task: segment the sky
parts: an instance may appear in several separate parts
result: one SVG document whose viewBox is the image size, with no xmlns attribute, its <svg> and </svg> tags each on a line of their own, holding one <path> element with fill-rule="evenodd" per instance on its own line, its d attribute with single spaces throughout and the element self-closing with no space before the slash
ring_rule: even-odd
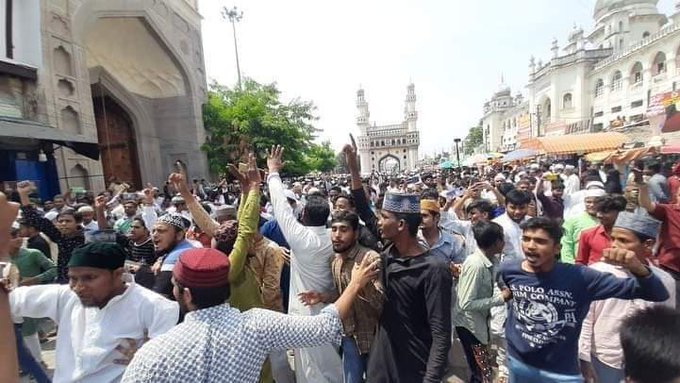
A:
<svg viewBox="0 0 680 383">
<path fill-rule="evenodd" d="M 482 116 L 483 103 L 491 97 L 503 80 L 513 93 L 523 92 L 528 78 L 529 59 L 532 55 L 546 63 L 551 56 L 551 42 L 556 37 L 562 49 L 569 33 L 577 25 L 587 32 L 595 25 L 592 17 L 595 0 L 411 0 L 347 0 L 341 1 L 295 0 L 199 0 L 199 9 L 203 19 L 203 42 L 208 81 L 229 85 L 238 83 L 231 25 L 221 17 L 220 10 L 225 6 L 237 6 L 243 13 L 243 18 L 236 26 L 241 74 L 262 83 L 276 82 L 285 101 L 296 98 L 313 101 L 318 109 L 316 127 L 322 129 L 318 141 L 330 140 L 336 151 L 349 141 L 348 133 L 360 134 L 356 125 L 356 91 L 363 86 L 369 106 L 370 120 L 380 125 L 402 122 L 407 84 L 415 83 L 422 156 L 451 150 L 454 138 L 464 138 L 469 128 L 476 125 Z M 669 16 L 672 12 L 675 0 L 659 0 L 658 9 Z"/>
</svg>

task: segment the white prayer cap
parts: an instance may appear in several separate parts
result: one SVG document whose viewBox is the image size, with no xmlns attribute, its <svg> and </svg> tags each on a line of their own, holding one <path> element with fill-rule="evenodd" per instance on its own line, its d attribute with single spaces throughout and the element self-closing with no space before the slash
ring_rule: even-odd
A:
<svg viewBox="0 0 680 383">
<path fill-rule="evenodd" d="M 555 171 L 556 170 L 560 170 L 565 168 L 565 165 L 564 165 L 560 163 L 556 164 L 554 166 Z M 573 170 L 573 165 L 572 168 Z M 569 166 L 571 166 L 570 164 Z"/>
<path fill-rule="evenodd" d="M 83 213 L 94 213 L 94 209 L 90 206 L 80 206 L 82 207 L 78 208 L 77 212 L 82 214 Z"/>
<path fill-rule="evenodd" d="M 605 195 L 607 195 L 606 194 L 605 190 L 597 188 L 593 188 L 595 189 L 588 189 L 584 191 L 585 198 L 592 197 L 601 197 Z"/>
<path fill-rule="evenodd" d="M 530 165 L 530 169 L 533 170 L 537 170 L 539 169 L 539 165 L 535 163 L 533 163 Z"/>
<path fill-rule="evenodd" d="M 590 181 L 585 185 L 585 189 L 589 189 L 594 188 L 604 189 L 604 185 L 602 182 L 598 181 Z"/>
<path fill-rule="evenodd" d="M 307 194 L 311 194 L 320 193 L 320 189 L 316 187 L 312 187 L 308 190 Z"/>
<path fill-rule="evenodd" d="M 566 170 L 573 170 L 576 168 L 572 165 L 568 165 L 570 164 L 564 166 L 565 171 Z"/>
<path fill-rule="evenodd" d="M 506 179 L 504 175 L 502 173 L 498 173 L 494 178 L 495 181 L 504 180 Z"/>
</svg>

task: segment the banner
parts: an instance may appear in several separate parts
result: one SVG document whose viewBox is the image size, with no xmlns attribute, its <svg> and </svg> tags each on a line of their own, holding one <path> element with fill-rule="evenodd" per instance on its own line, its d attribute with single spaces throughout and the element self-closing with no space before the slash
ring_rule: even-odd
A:
<svg viewBox="0 0 680 383">
<path fill-rule="evenodd" d="M 647 111 L 647 117 L 655 134 L 680 131 L 680 113 L 678 109 L 680 109 L 680 92 L 675 91 L 658 94 L 651 97 Z"/>
</svg>

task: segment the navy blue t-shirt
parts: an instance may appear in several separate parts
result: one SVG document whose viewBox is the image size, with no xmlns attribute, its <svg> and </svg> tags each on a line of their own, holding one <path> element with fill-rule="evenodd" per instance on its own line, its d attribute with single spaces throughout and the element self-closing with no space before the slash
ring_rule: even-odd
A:
<svg viewBox="0 0 680 383">
<path fill-rule="evenodd" d="M 586 266 L 558 263 L 550 272 L 542 273 L 523 272 L 520 261 L 501 263 L 500 275 L 505 284 L 512 290 L 513 297 L 505 327 L 509 355 L 526 364 L 539 369 L 561 374 L 576 375 L 580 374 L 578 359 L 578 341 L 583 320 L 587 314 L 592 301 L 611 298 L 630 299 L 642 299 L 658 302 L 668 299 L 668 293 L 660 280 L 652 274 L 645 278 L 618 278 L 608 273 L 602 273 Z"/>
</svg>

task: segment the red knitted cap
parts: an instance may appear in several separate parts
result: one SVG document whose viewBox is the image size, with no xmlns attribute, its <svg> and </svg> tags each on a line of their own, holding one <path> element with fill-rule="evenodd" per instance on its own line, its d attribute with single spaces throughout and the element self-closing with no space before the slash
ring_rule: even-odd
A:
<svg viewBox="0 0 680 383">
<path fill-rule="evenodd" d="M 173 268 L 173 278 L 184 287 L 204 288 L 221 287 L 228 285 L 228 276 L 230 265 L 228 257 L 223 253 L 218 250 L 209 248 L 195 248 L 184 251 L 180 256 Z"/>
</svg>

